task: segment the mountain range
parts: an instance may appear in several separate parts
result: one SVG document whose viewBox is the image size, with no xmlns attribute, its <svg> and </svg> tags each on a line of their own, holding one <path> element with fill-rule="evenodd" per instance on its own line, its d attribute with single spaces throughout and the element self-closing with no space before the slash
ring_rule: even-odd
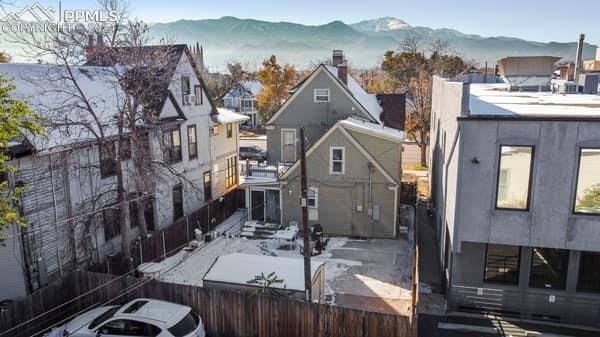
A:
<svg viewBox="0 0 600 337">
<path fill-rule="evenodd" d="M 406 37 L 419 37 L 424 47 L 438 40 L 446 41 L 451 51 L 465 58 L 482 64 L 487 61 L 492 66 L 499 59 L 506 56 L 531 55 L 549 55 L 562 57 L 566 60 L 573 60 L 576 53 L 576 35 L 573 42 L 566 43 L 556 42 L 538 42 L 510 37 L 485 37 L 473 34 L 467 34 L 451 29 L 434 29 L 426 27 L 413 26 L 397 18 L 387 17 L 347 24 L 341 21 L 335 21 L 322 25 L 305 25 L 288 22 L 270 22 L 251 19 L 241 19 L 234 17 L 223 17 L 218 19 L 180 20 L 174 22 L 150 24 L 150 32 L 155 41 L 163 40 L 192 44 L 198 42 L 203 45 L 206 65 L 211 69 L 223 69 L 228 61 L 239 61 L 245 63 L 251 68 L 258 66 L 262 60 L 273 54 L 282 62 L 291 63 L 301 68 L 305 68 L 329 58 L 332 49 L 343 49 L 351 65 L 358 68 L 367 68 L 375 66 L 382 60 L 385 52 L 389 50 L 398 50 L 400 44 Z M 586 44 L 584 50 L 584 58 L 593 58 L 597 45 Z"/>
</svg>

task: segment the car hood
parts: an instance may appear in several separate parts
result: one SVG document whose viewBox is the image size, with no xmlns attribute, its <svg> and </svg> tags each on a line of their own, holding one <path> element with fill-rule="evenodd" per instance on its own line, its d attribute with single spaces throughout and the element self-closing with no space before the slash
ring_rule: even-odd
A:
<svg viewBox="0 0 600 337">
<path fill-rule="evenodd" d="M 93 320 L 115 306 L 106 306 L 104 307 L 99 307 L 86 312 L 78 316 L 66 324 L 64 327 L 67 331 L 72 332 L 81 328 L 89 324 Z"/>
</svg>

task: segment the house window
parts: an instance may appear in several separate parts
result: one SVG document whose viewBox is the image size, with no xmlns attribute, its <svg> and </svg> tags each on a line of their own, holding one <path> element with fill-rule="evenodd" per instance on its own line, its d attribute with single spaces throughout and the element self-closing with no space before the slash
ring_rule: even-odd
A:
<svg viewBox="0 0 600 337">
<path fill-rule="evenodd" d="M 233 134 L 233 123 L 230 123 L 226 124 L 227 139 L 228 138 L 232 138 Z"/>
<path fill-rule="evenodd" d="M 197 158 L 197 152 L 198 154 L 197 145 L 197 138 L 196 127 L 195 125 L 191 125 L 187 127 L 188 139 L 188 152 L 189 158 L 190 160 L 196 158 Z"/>
<path fill-rule="evenodd" d="M 330 174 L 345 174 L 345 147 L 330 147 L 330 169 L 329 167 Z"/>
<path fill-rule="evenodd" d="M 241 107 L 243 111 L 252 111 L 254 104 L 253 106 L 253 101 L 250 97 L 250 99 L 242 99 L 241 102 Z"/>
<path fill-rule="evenodd" d="M 181 80 L 182 100 L 183 104 L 188 104 L 192 102 L 186 102 L 186 96 L 190 95 L 190 77 L 188 76 L 183 76 L 182 75 Z"/>
<path fill-rule="evenodd" d="M 600 253 L 596 252 L 581 252 L 579 267 L 579 275 L 577 285 L 577 291 L 585 292 L 589 292 L 600 293 Z"/>
<path fill-rule="evenodd" d="M 183 189 L 181 184 L 177 184 L 179 185 L 174 186 L 172 190 L 173 208 L 173 214 L 174 220 L 176 220 L 182 217 L 184 213 L 183 208 Z"/>
<path fill-rule="evenodd" d="M 318 208 L 318 188 L 314 187 L 309 187 L 308 191 L 307 192 L 307 206 L 310 208 Z"/>
<path fill-rule="evenodd" d="M 121 145 L 119 153 L 121 160 L 127 160 L 131 159 L 131 138 L 121 139 Z"/>
<path fill-rule="evenodd" d="M 227 159 L 226 178 L 226 187 L 228 188 L 233 186 L 238 183 L 237 182 L 237 159 L 236 157 L 232 157 Z"/>
<path fill-rule="evenodd" d="M 99 146 L 100 164 L 101 178 L 105 178 L 116 175 L 116 167 L 117 163 L 114 158 L 115 148 L 115 144 L 112 142 L 105 142 Z"/>
<path fill-rule="evenodd" d="M 198 105 L 202 105 L 203 103 L 202 85 L 195 85 L 194 88 L 195 100 L 195 104 Z"/>
<path fill-rule="evenodd" d="M 530 287 L 538 288 L 561 289 L 565 289 L 566 283 L 569 255 L 569 250 L 546 248 L 532 248 L 532 255 L 530 281 Z"/>
<path fill-rule="evenodd" d="M 119 219 L 119 209 L 117 204 L 109 206 L 102 211 L 103 217 L 104 227 L 105 241 L 107 241 L 119 235 L 120 235 L 121 231 Z"/>
<path fill-rule="evenodd" d="M 491 244 L 486 245 L 486 256 L 484 281 L 492 283 L 512 284 L 516 285 L 518 284 L 520 261 L 520 247 L 518 246 Z"/>
<path fill-rule="evenodd" d="M 219 134 L 219 130 L 218 126 L 211 126 L 210 129 L 210 136 L 215 136 Z"/>
<path fill-rule="evenodd" d="M 204 173 L 203 178 L 204 199 L 206 201 L 207 201 L 212 199 L 212 194 L 211 177 L 211 173 L 212 172 L 208 171 Z"/>
<path fill-rule="evenodd" d="M 314 89 L 314 102 L 317 103 L 325 103 L 330 101 L 330 90 L 328 89 Z"/>
<path fill-rule="evenodd" d="M 600 149 L 582 148 L 580 151 L 576 193 L 574 205 L 574 213 L 600 215 Z"/>
<path fill-rule="evenodd" d="M 164 159 L 167 164 L 171 164 L 181 162 L 182 158 L 181 147 L 181 138 L 180 129 L 164 130 L 163 133 L 162 138 L 163 142 L 163 151 Z"/>
<path fill-rule="evenodd" d="M 501 209 L 527 210 L 529 206 L 530 195 L 530 183 L 532 172 L 532 160 L 534 149 L 532 146 L 500 146 L 500 162 L 498 172 L 498 179 L 496 203 L 496 208 Z"/>
<path fill-rule="evenodd" d="M 233 101 L 231 97 L 225 97 L 224 100 L 224 106 L 229 108 L 232 107 L 233 103 Z"/>
</svg>

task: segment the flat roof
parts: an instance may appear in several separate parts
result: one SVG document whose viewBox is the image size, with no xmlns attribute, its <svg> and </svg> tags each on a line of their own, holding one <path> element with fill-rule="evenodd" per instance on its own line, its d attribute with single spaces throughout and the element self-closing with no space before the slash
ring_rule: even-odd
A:
<svg viewBox="0 0 600 337">
<path fill-rule="evenodd" d="M 266 276 L 273 272 L 279 278 L 283 280 L 283 283 L 271 285 L 275 288 L 304 291 L 304 263 L 302 258 L 275 257 L 271 256 L 236 253 L 219 256 L 204 277 L 202 281 L 210 281 L 237 284 L 249 286 L 259 286 L 255 284 L 248 284 L 248 282 L 262 273 Z M 311 275 L 313 278 L 317 270 L 324 262 L 311 260 Z"/>
<path fill-rule="evenodd" d="M 470 116 L 495 117 L 495 116 L 516 117 L 587 117 L 600 118 L 600 95 L 582 94 L 562 94 L 547 92 L 528 92 L 508 91 L 506 84 L 470 84 L 470 99 L 469 104 Z"/>
</svg>

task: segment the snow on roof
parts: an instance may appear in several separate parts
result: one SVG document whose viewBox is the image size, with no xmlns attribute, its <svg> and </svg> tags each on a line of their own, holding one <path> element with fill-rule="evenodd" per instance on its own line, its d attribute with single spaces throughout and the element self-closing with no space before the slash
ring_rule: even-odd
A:
<svg viewBox="0 0 600 337">
<path fill-rule="evenodd" d="M 217 112 L 219 113 L 214 116 L 214 118 L 215 122 L 219 124 L 224 124 L 236 122 L 240 122 L 246 120 L 247 120 L 251 117 L 245 115 L 239 114 L 229 109 L 223 108 L 217 108 Z"/>
<path fill-rule="evenodd" d="M 367 93 L 360 85 L 352 76 L 348 74 L 347 79 L 347 84 L 346 86 L 350 92 L 354 97 L 367 111 L 378 123 L 382 123 L 379 121 L 381 120 L 380 116 L 384 109 L 379 105 L 376 95 Z M 330 73 L 337 78 L 339 78 L 337 68 L 332 66 L 325 66 Z"/>
<path fill-rule="evenodd" d="M 112 70 L 103 67 L 83 66 L 71 66 L 73 75 L 84 96 L 88 100 L 99 120 L 99 125 L 94 121 L 91 113 L 84 109 L 84 101 L 74 85 L 67 77 L 67 70 L 64 66 L 29 64 L 0 64 L 0 73 L 12 79 L 16 89 L 10 94 L 15 98 L 24 100 L 35 111 L 44 117 L 48 123 L 55 126 L 46 130 L 46 137 L 24 136 L 30 141 L 37 151 L 48 151 L 74 143 L 98 140 L 94 134 L 102 130 L 105 136 L 117 135 L 117 129 L 114 117 L 123 106 L 125 99 L 125 94 Z"/>
<path fill-rule="evenodd" d="M 247 90 L 251 92 L 253 96 L 256 96 L 262 89 L 262 85 L 259 81 L 255 80 L 245 80 L 240 82 L 241 85 Z"/>
<path fill-rule="evenodd" d="M 560 116 L 573 117 L 571 116 L 588 117 L 600 117 L 600 95 L 578 94 L 569 94 L 565 95 L 548 92 L 524 92 L 510 91 L 506 90 L 506 84 L 470 84 L 470 100 L 469 105 L 470 111 L 470 115 L 475 116 Z"/>
<path fill-rule="evenodd" d="M 266 275 L 274 272 L 278 278 L 283 279 L 284 283 L 272 285 L 277 288 L 304 291 L 304 268 L 303 259 L 238 253 L 234 253 L 218 257 L 215 262 L 204 277 L 202 281 L 224 282 L 245 285 L 252 285 L 246 283 L 262 273 Z M 311 262 L 311 276 L 314 277 L 317 269 L 325 263 L 313 260 Z"/>
<path fill-rule="evenodd" d="M 340 120 L 341 125 L 348 128 L 361 132 L 369 133 L 391 139 L 397 141 L 403 141 L 405 137 L 404 132 L 394 128 L 386 127 L 380 124 L 374 123 L 361 119 L 350 117 L 346 119 L 341 121 Z"/>
</svg>

